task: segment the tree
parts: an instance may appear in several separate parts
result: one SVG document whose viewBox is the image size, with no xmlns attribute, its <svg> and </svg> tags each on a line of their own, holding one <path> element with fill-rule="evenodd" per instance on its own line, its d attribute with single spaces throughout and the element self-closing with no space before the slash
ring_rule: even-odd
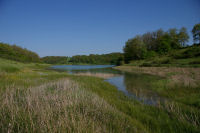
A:
<svg viewBox="0 0 200 133">
<path fill-rule="evenodd" d="M 171 43 L 170 41 L 171 44 L 171 47 L 174 49 L 180 48 L 181 46 L 179 42 L 179 38 L 178 31 L 176 28 L 173 28 L 168 30 L 168 34 L 170 38 Z"/>
<path fill-rule="evenodd" d="M 173 29 L 169 29 L 169 31 L 168 31 L 170 36 L 172 39 L 177 41 L 178 39 L 178 32 L 176 31 L 179 31 L 175 28 L 171 28 Z"/>
<path fill-rule="evenodd" d="M 192 30 L 193 36 L 193 38 L 194 42 L 198 42 L 198 40 L 200 45 L 200 23 L 195 25 L 194 26 Z"/>
<path fill-rule="evenodd" d="M 155 43 L 155 39 L 153 38 L 153 34 L 150 32 L 148 32 L 142 35 L 142 39 L 147 48 L 147 50 L 155 50 L 155 46 L 156 48 Z"/>
<path fill-rule="evenodd" d="M 179 32 L 178 36 L 178 40 L 179 44 L 183 47 L 186 46 L 186 41 L 187 43 L 189 39 L 189 35 L 187 33 L 187 29 L 184 27 L 182 27 Z"/>
<path fill-rule="evenodd" d="M 153 34 L 153 38 L 157 39 L 163 36 L 165 33 L 162 29 L 158 29 L 158 30 L 152 33 Z"/>
<path fill-rule="evenodd" d="M 164 54 L 168 52 L 171 48 L 172 47 L 171 44 L 172 46 L 172 41 L 171 37 L 167 34 L 163 36 L 157 40 L 157 45 L 158 43 L 156 51 L 157 52 L 160 54 Z"/>
<path fill-rule="evenodd" d="M 125 46 L 123 50 L 124 50 L 124 59 L 125 63 L 129 63 L 132 60 L 144 59 L 146 55 L 146 53 L 147 51 L 145 46 L 140 36 L 136 36 L 136 37 L 132 39 L 127 41 Z"/>
</svg>

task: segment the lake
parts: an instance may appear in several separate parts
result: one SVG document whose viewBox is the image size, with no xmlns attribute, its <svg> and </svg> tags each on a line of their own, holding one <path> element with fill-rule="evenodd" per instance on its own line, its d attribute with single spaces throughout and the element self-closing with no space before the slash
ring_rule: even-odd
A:
<svg viewBox="0 0 200 133">
<path fill-rule="evenodd" d="M 66 71 L 71 74 L 84 74 L 84 73 L 88 75 L 88 73 L 92 75 L 92 74 L 99 75 L 113 75 L 111 76 L 107 76 L 105 80 L 107 82 L 108 82 L 113 85 L 116 86 L 117 89 L 122 92 L 127 96 L 136 100 L 144 104 L 151 105 L 156 105 L 163 101 L 163 98 L 159 97 L 156 93 L 152 91 L 152 83 L 160 79 L 161 78 L 156 76 L 144 74 L 129 73 L 125 72 L 123 72 L 112 68 L 115 66 L 111 65 L 55 65 L 57 66 L 52 66 L 51 68 L 59 70 L 63 70 Z"/>
</svg>

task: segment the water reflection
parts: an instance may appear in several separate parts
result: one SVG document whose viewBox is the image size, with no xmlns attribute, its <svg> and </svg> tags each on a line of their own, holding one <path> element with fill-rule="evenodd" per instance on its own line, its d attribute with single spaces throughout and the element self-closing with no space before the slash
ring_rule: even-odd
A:
<svg viewBox="0 0 200 133">
<path fill-rule="evenodd" d="M 163 101 L 163 99 L 157 95 L 153 90 L 152 92 L 153 86 L 153 84 L 152 83 L 158 80 L 160 80 L 160 77 L 153 76 L 151 75 L 143 74 L 127 73 L 111 68 L 113 66 L 104 65 L 106 66 L 100 65 L 102 66 L 84 66 L 84 67 L 75 65 L 77 66 L 75 66 L 71 65 L 66 67 L 64 66 L 54 66 L 54 68 L 59 69 L 63 69 L 67 70 L 72 74 L 81 74 L 86 73 L 88 76 L 88 73 L 90 73 L 94 75 L 96 75 L 103 74 L 101 75 L 109 74 L 116 75 L 114 76 L 108 77 L 108 78 L 104 80 L 116 86 L 118 90 L 123 92 L 126 95 L 131 98 L 133 98 L 145 104 L 152 105 L 156 105 Z"/>
</svg>

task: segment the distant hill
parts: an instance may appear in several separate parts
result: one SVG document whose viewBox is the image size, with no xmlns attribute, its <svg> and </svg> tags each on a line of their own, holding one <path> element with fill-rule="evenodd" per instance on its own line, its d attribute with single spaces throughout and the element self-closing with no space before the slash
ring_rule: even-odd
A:
<svg viewBox="0 0 200 133">
<path fill-rule="evenodd" d="M 22 48 L 16 45 L 12 45 L 0 42 L 0 57 L 3 58 L 17 61 L 22 62 L 40 62 L 40 57 L 36 53 L 31 51 L 24 48 Z"/>
</svg>

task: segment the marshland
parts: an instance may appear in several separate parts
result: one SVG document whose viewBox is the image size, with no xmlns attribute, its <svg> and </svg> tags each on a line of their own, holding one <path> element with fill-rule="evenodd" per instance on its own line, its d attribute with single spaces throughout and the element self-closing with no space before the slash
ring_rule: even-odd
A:
<svg viewBox="0 0 200 133">
<path fill-rule="evenodd" d="M 200 133 L 200 127 L 200 27 L 199 10 L 200 3 L 196 1 L 176 1 L 172 0 L 159 2 L 157 1 L 114 1 L 61 1 L 45 0 L 41 1 L 37 0 L 28 2 L 24 0 L 20 1 L 0 1 L 0 105 L 0 133 L 77 133 L 188 133 Z"/>
</svg>

